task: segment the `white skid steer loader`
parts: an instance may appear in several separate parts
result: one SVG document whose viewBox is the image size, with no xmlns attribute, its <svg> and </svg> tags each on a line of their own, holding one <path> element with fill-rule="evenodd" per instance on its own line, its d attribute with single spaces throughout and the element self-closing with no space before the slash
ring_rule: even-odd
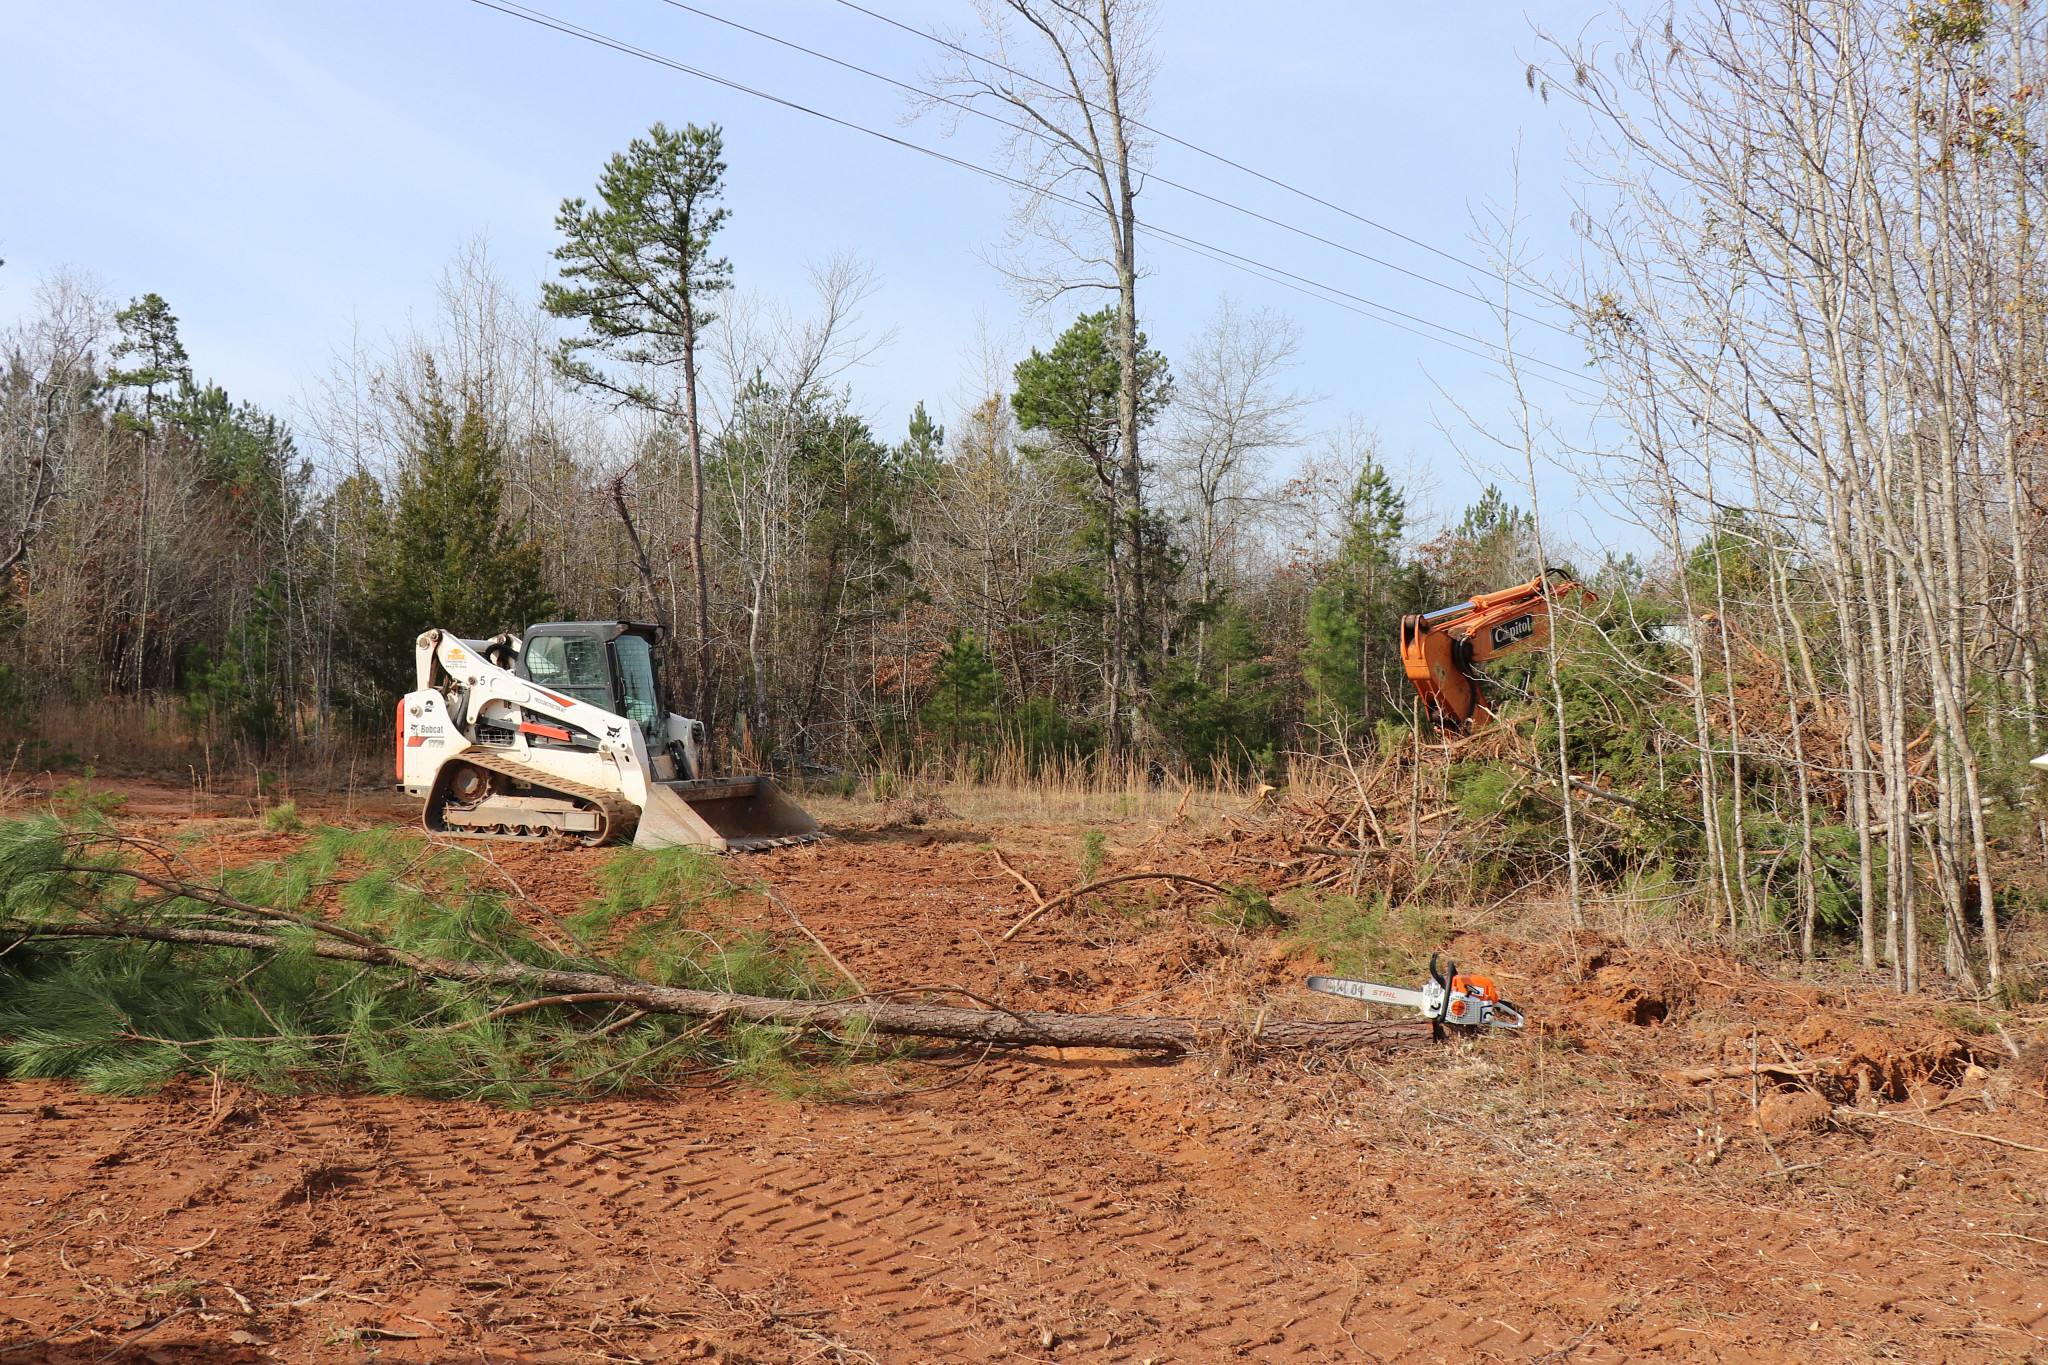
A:
<svg viewBox="0 0 2048 1365">
<path fill-rule="evenodd" d="M 402 789 L 425 800 L 424 824 L 432 833 L 534 842 L 566 836 L 592 846 L 627 841 L 645 849 L 685 845 L 723 852 L 757 850 L 825 838 L 817 823 L 764 776 L 705 778 L 703 724 L 668 712 L 657 663 L 657 627 L 627 622 L 551 622 L 479 642 L 432 629 L 418 637 L 416 689 L 400 700 L 397 713 L 397 770 Z"/>
</svg>

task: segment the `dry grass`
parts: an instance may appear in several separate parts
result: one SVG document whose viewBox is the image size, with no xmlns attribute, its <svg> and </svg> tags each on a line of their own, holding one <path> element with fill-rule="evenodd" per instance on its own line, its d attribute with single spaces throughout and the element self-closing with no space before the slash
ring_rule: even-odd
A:
<svg viewBox="0 0 2048 1365">
<path fill-rule="evenodd" d="M 31 767 L 43 770 L 90 768 L 104 775 L 142 776 L 177 782 L 207 795 L 267 791 L 368 789 L 389 783 L 391 763 L 389 741 L 382 736 L 340 738 L 288 751 L 280 745 L 268 753 L 239 739 L 196 733 L 173 696 L 103 698 L 87 706 L 51 705 L 38 715 L 34 759 L 25 748 L 16 766 L 25 777 Z"/>
<path fill-rule="evenodd" d="M 183 768 L 191 755 L 199 750 L 174 698 L 115 697 L 98 699 L 86 706 L 59 704 L 46 707 L 38 717 L 37 733 L 51 754 L 74 754 L 78 762 L 96 767 L 123 766 L 154 768 Z"/>
<path fill-rule="evenodd" d="M 1206 779 L 1158 768 L 1142 758 L 1120 763 L 1078 756 L 1034 763 L 1016 749 L 956 762 L 928 761 L 907 772 L 875 771 L 802 785 L 801 798 L 821 819 L 859 822 L 873 819 L 882 802 L 914 795 L 937 795 L 962 820 L 978 824 L 1099 824 L 1176 821 L 1197 829 L 1212 823 L 1223 813 L 1242 814 L 1258 805 L 1266 788 L 1223 771 Z"/>
<path fill-rule="evenodd" d="M 1191 825 L 1200 826 L 1214 819 L 1221 794 L 1203 790 L 1140 787 L 1104 790 L 1045 783 L 920 782 L 882 785 L 885 792 L 937 795 L 964 822 L 982 825 L 1031 824 L 1112 824 L 1137 821 L 1170 821 L 1178 814 Z M 805 808 L 826 824 L 864 824 L 879 821 L 886 798 L 878 797 L 871 778 L 852 791 L 835 790 L 828 784 L 811 784 L 796 794 Z M 1228 803 L 1227 808 L 1237 810 L 1243 803 Z"/>
</svg>

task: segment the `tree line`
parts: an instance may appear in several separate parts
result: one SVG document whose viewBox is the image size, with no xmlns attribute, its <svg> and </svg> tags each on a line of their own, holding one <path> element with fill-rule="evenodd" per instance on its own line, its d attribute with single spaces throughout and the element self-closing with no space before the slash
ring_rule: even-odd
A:
<svg viewBox="0 0 2048 1365">
<path fill-rule="evenodd" d="M 26 736 L 41 708 L 137 697 L 174 698 L 193 730 L 276 759 L 382 733 L 392 699 L 411 685 L 414 636 L 435 625 L 477 637 L 551 618 L 644 619 L 665 626 L 672 695 L 722 734 L 729 761 L 811 768 L 938 765 L 963 775 L 1007 752 L 1030 764 L 1101 756 L 1148 761 L 1207 780 L 1218 768 L 1274 774 L 1285 750 L 1410 707 L 1391 638 L 1398 615 L 1530 569 L 1525 522 L 1494 490 L 1427 557 L 1412 552 L 1404 495 L 1362 425 L 1312 440 L 1300 427 L 1308 396 L 1280 387 L 1298 343 L 1291 322 L 1226 302 L 1177 370 L 1147 342 L 1141 425 L 1156 437 L 1148 492 L 1132 514 L 1122 473 L 1115 310 L 1081 314 L 943 425 L 921 404 L 893 443 L 874 432 L 848 379 L 873 347 L 859 319 L 872 279 L 845 259 L 819 268 L 814 313 L 720 288 L 688 301 L 698 394 L 656 390 L 656 362 L 631 354 L 601 372 L 555 319 L 594 306 L 563 285 L 535 305 L 514 297 L 480 247 L 450 265 L 430 327 L 341 352 L 289 422 L 195 378 L 170 305 L 153 293 L 114 309 L 73 276 L 46 283 L 39 312 L 5 337 L 6 511 L 15 563 L 4 641 L 12 726 Z M 692 129 L 668 146 L 717 147 L 716 131 Z M 661 128 L 627 155 L 666 157 Z"/>
</svg>

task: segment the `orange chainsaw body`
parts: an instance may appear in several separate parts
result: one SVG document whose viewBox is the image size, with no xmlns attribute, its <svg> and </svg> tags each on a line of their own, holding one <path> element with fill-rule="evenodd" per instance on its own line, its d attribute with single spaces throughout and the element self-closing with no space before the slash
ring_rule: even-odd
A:
<svg viewBox="0 0 2048 1365">
<path fill-rule="evenodd" d="M 1493 980 L 1485 976 L 1460 974 L 1453 977 L 1447 1003 L 1446 1016 L 1448 1022 L 1462 1024 L 1476 1023 L 1484 1011 L 1481 1007 L 1496 1004 L 1501 1000 Z"/>
</svg>

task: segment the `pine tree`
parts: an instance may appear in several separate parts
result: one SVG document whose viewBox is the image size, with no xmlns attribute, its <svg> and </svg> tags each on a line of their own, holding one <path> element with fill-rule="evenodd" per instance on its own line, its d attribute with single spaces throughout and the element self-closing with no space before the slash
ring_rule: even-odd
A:
<svg viewBox="0 0 2048 1365">
<path fill-rule="evenodd" d="M 1360 665 L 1362 630 L 1356 610 L 1341 587 L 1327 583 L 1318 586 L 1312 594 L 1307 622 L 1307 641 L 1303 654 L 1304 675 L 1311 691 L 1308 701 L 1308 721 L 1314 727 L 1347 734 L 1364 710 L 1365 692 Z"/>
<path fill-rule="evenodd" d="M 139 388 L 143 391 L 144 416 L 140 426 L 137 463 L 136 546 L 139 604 L 135 616 L 135 681 L 138 694 L 148 684 L 149 628 L 155 605 L 150 529 L 152 514 L 151 445 L 156 439 L 157 389 L 190 384 L 189 358 L 178 336 L 178 322 L 161 296 L 150 292 L 116 314 L 115 321 L 122 335 L 109 352 L 113 358 L 135 357 L 138 363 L 129 369 L 110 369 L 105 380 L 110 389 Z M 134 420 L 123 412 L 124 426 Z"/>
<path fill-rule="evenodd" d="M 698 393 L 697 344 L 704 328 L 716 320 L 705 302 L 732 287 L 731 261 L 710 255 L 712 240 L 730 212 L 716 205 L 723 193 L 722 131 L 690 124 L 675 132 L 658 122 L 607 163 L 596 188 L 602 204 L 594 208 L 580 197 L 563 201 L 555 224 L 565 240 L 555 253 L 563 281 L 543 285 L 542 304 L 554 316 L 583 322 L 586 333 L 564 340 L 558 363 L 566 377 L 685 423 L 691 464 L 692 492 L 690 552 L 695 583 L 696 649 L 693 715 L 708 715 L 711 660 L 708 571 L 704 561 L 705 484 Z M 657 393 L 639 376 L 675 363 L 682 369 L 680 400 Z M 594 351 L 628 367 L 623 375 L 604 372 L 584 357 Z M 658 600 L 651 574 L 643 563 L 647 591 Z"/>
<path fill-rule="evenodd" d="M 296 515 L 298 504 L 314 473 L 310 463 L 300 460 L 293 435 L 284 422 L 249 402 L 234 403 L 225 390 L 216 384 L 193 385 L 188 379 L 181 386 L 175 402 L 165 405 L 170 418 L 193 441 L 206 479 L 227 495 L 235 515 L 246 523 L 257 523 L 261 532 L 272 531 L 280 518 Z"/>
<path fill-rule="evenodd" d="M 1369 721 L 1392 699 L 1394 686 L 1406 691 L 1404 677 L 1389 677 L 1400 673 L 1397 634 L 1400 616 L 1421 607 L 1415 596 L 1416 576 L 1402 565 L 1399 542 L 1406 526 L 1406 497 L 1377 460 L 1368 458 L 1351 490 L 1347 529 L 1339 548 L 1335 574 L 1359 632 L 1359 709 Z"/>
<path fill-rule="evenodd" d="M 147 293 L 114 315 L 121 337 L 110 349 L 110 356 L 116 360 L 134 357 L 136 362 L 131 368 L 108 370 L 105 380 L 108 389 L 140 388 L 143 392 L 144 422 L 153 425 L 160 387 L 174 391 L 191 380 L 190 361 L 178 335 L 178 319 L 170 313 L 166 302 L 159 294 Z"/>
<path fill-rule="evenodd" d="M 1377 460 L 1367 457 L 1349 494 L 1344 534 L 1324 582 L 1317 587 L 1311 599 L 1303 664 L 1312 691 L 1308 708 L 1310 724 L 1341 735 L 1372 717 L 1393 694 L 1388 666 L 1399 662 L 1395 638 L 1399 617 L 1414 606 L 1416 574 L 1401 562 L 1399 541 L 1406 525 L 1406 497 Z"/>
<path fill-rule="evenodd" d="M 986 743 L 996 726 L 1000 679 L 992 659 L 974 634 L 956 628 L 949 636 L 934 671 L 934 692 L 921 712 L 925 729 L 943 736 L 949 755 L 957 755 Z"/>
<path fill-rule="evenodd" d="M 945 426 L 932 420 L 923 401 L 919 401 L 909 419 L 907 439 L 897 447 L 898 461 L 904 473 L 915 486 L 928 489 L 937 488 L 945 451 Z"/>
<path fill-rule="evenodd" d="M 412 427 L 407 458 L 388 506 L 376 508 L 364 568 L 353 593 L 351 631 L 373 686 L 387 696 L 410 688 L 416 636 L 434 626 L 474 638 L 522 628 L 551 614 L 539 545 L 529 538 L 525 524 L 503 517 L 502 451 L 482 411 L 464 398 L 459 411 L 430 368 L 423 392 L 407 404 Z"/>
<path fill-rule="evenodd" d="M 1533 514 L 1510 504 L 1497 486 L 1488 485 L 1478 502 L 1468 507 L 1446 542 L 1438 577 L 1452 603 L 1479 593 L 1494 591 L 1533 578 L 1542 566 L 1536 564 Z"/>
<path fill-rule="evenodd" d="M 1079 317 L 1046 353 L 1035 350 L 1014 368 L 1013 409 L 1022 427 L 1049 435 L 1065 476 L 1096 522 L 1093 550 L 1103 566 L 1109 616 L 1104 665 L 1108 743 L 1112 753 L 1121 753 L 1130 741 L 1129 710 L 1147 683 L 1149 633 L 1145 625 L 1146 553 L 1157 544 L 1157 519 L 1148 515 L 1132 480 L 1132 468 L 1120 446 L 1125 433 L 1119 408 L 1124 385 L 1118 347 L 1118 313 L 1110 308 Z M 1171 379 L 1164 356 L 1149 348 L 1142 333 L 1137 335 L 1137 409 L 1133 428 L 1151 425 L 1171 397 Z"/>
<path fill-rule="evenodd" d="M 1182 654 L 1163 668 L 1147 713 L 1158 730 L 1175 748 L 1196 780 L 1206 780 L 1220 768 L 1242 773 L 1271 769 L 1280 734 L 1278 720 L 1282 691 L 1267 660 L 1267 647 L 1251 614 L 1227 598 L 1217 603 L 1219 610 L 1203 658 Z"/>
</svg>

